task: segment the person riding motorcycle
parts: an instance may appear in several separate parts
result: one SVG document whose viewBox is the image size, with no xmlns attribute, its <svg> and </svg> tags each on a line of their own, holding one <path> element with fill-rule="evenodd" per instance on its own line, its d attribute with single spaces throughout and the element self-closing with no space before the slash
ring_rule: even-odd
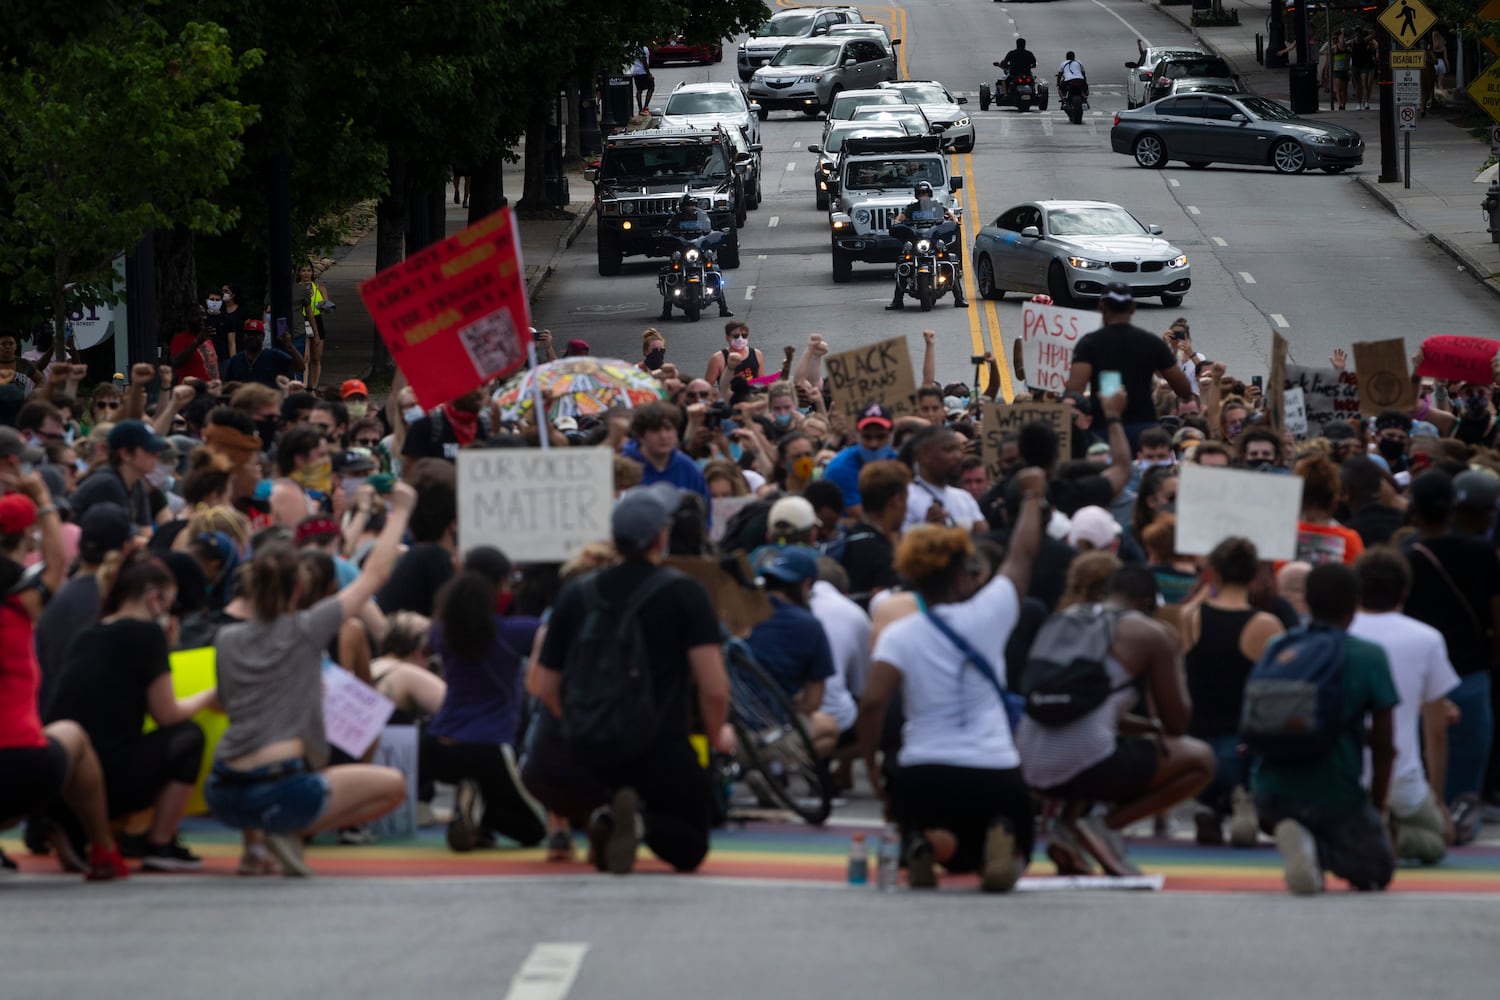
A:
<svg viewBox="0 0 1500 1000">
<path fill-rule="evenodd" d="M 920 238 L 940 239 L 949 244 L 947 252 L 953 262 L 955 279 L 953 285 L 955 307 L 968 308 L 962 285 L 962 240 L 958 238 L 959 224 L 954 215 L 935 198 L 934 190 L 930 182 L 921 179 L 914 186 L 915 199 L 896 216 L 889 228 L 890 235 L 902 241 L 904 245 L 914 245 Z M 892 304 L 886 307 L 888 311 L 903 309 L 904 295 L 901 275 L 897 273 Z M 919 234 L 912 222 L 922 222 L 927 228 L 925 234 Z"/>
<path fill-rule="evenodd" d="M 1035 55 L 1026 48 L 1026 40 L 1022 38 L 1016 38 L 1015 47 L 1000 61 L 1000 68 L 1006 72 L 1008 78 L 1012 78 L 1018 75 L 1034 75 L 1034 70 L 1037 63 Z"/>
<path fill-rule="evenodd" d="M 1076 90 L 1080 93 L 1083 99 L 1087 101 L 1088 93 L 1088 86 L 1086 72 L 1082 64 L 1077 61 L 1074 52 L 1070 50 L 1066 54 L 1065 60 L 1060 64 L 1056 77 L 1058 85 L 1060 97 L 1065 99 Z"/>
<path fill-rule="evenodd" d="M 723 234 L 714 231 L 710 216 L 702 210 L 697 201 L 690 193 L 684 192 L 676 212 L 667 222 L 661 234 L 663 240 L 675 241 L 683 251 L 695 247 L 701 250 L 717 250 L 723 240 Z M 660 321 L 670 320 L 674 299 L 664 293 Z M 718 297 L 719 317 L 733 317 L 724 298 L 721 283 Z"/>
</svg>

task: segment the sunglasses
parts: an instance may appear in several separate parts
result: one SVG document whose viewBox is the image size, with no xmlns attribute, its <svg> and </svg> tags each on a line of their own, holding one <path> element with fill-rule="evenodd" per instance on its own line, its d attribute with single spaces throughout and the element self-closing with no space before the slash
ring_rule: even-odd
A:
<svg viewBox="0 0 1500 1000">
<path fill-rule="evenodd" d="M 379 447 L 379 439 L 359 439 L 354 442 L 356 447 L 373 448 Z"/>
<path fill-rule="evenodd" d="M 121 408 L 121 402 L 117 401 L 101 401 L 94 402 L 95 408 L 102 409 L 115 410 Z"/>
<path fill-rule="evenodd" d="M 711 397 L 712 393 L 707 391 L 703 391 L 699 392 L 686 392 L 686 398 L 691 400 L 696 399 L 707 399 Z"/>
</svg>

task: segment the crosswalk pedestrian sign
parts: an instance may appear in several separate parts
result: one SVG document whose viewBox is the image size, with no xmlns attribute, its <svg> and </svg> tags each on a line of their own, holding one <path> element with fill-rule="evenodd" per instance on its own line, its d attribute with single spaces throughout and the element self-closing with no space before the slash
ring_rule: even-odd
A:
<svg viewBox="0 0 1500 1000">
<path fill-rule="evenodd" d="M 1420 39 L 1432 28 L 1436 21 L 1436 15 L 1420 0 L 1394 0 L 1379 16 L 1378 21 L 1392 36 L 1399 47 L 1414 48 Z"/>
</svg>

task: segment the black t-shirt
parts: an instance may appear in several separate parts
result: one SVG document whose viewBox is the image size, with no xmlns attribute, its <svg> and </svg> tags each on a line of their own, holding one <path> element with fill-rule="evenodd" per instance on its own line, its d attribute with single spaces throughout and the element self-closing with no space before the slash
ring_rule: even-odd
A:
<svg viewBox="0 0 1500 1000">
<path fill-rule="evenodd" d="M 658 739 L 680 741 L 687 735 L 689 715 L 685 696 L 690 684 L 689 650 L 703 645 L 717 645 L 722 641 L 719 619 L 702 584 L 684 575 L 654 595 L 641 609 L 643 632 L 653 671 L 653 694 L 657 702 L 657 716 L 662 722 Z M 566 664 L 570 644 L 581 631 L 588 613 L 581 580 L 574 580 L 565 587 L 555 603 L 539 661 L 551 668 L 563 672 L 566 685 Z M 632 560 L 598 572 L 596 579 L 601 598 L 617 607 L 630 599 L 659 568 L 642 560 Z"/>
<path fill-rule="evenodd" d="M 90 573 L 76 576 L 68 580 L 46 606 L 35 625 L 34 638 L 37 657 L 41 672 L 40 705 L 47 705 L 53 688 L 62 672 L 66 654 L 73 638 L 98 619 L 100 596 L 97 578 Z"/>
<path fill-rule="evenodd" d="M 1172 351 L 1159 336 L 1129 324 L 1109 324 L 1083 337 L 1074 348 L 1072 358 L 1074 363 L 1085 362 L 1091 366 L 1092 410 L 1094 419 L 1101 421 L 1105 418 L 1100 404 L 1099 376 L 1102 371 L 1119 371 L 1128 400 L 1122 419 L 1127 423 L 1150 422 L 1157 420 L 1152 395 L 1152 379 L 1154 375 L 1175 365 Z"/>
<path fill-rule="evenodd" d="M 211 331 L 211 340 L 222 365 L 237 352 L 229 351 L 229 333 L 233 331 L 239 341 L 241 333 L 240 326 L 242 321 L 240 313 L 227 314 L 222 312 L 206 316 L 204 323 Z M 241 345 L 237 342 L 236 347 Z"/>
<path fill-rule="evenodd" d="M 403 461 L 414 461 L 424 458 L 441 458 L 456 462 L 460 443 L 449 422 L 439 411 L 420 418 L 409 425 L 402 449 Z"/>
<path fill-rule="evenodd" d="M 91 473 L 81 481 L 70 500 L 74 521 L 81 521 L 84 514 L 91 506 L 103 502 L 115 503 L 127 510 L 133 524 L 139 527 L 150 527 L 155 520 L 150 488 L 144 479 L 138 479 L 132 488 L 127 490 L 119 473 L 111 466 L 106 465 Z"/>
<path fill-rule="evenodd" d="M 1412 585 L 1403 610 L 1406 614 L 1435 628 L 1443 634 L 1451 664 L 1460 677 L 1481 672 L 1491 668 L 1492 658 L 1488 629 L 1492 628 L 1491 598 L 1500 593 L 1500 560 L 1494 548 L 1479 539 L 1455 535 L 1446 535 L 1442 537 L 1410 540 L 1402 547 L 1412 570 Z M 1458 593 L 1447 583 L 1443 574 L 1415 546 L 1419 542 L 1433 554 L 1456 586 Z M 1477 617 L 1481 629 L 1477 629 L 1474 622 Z"/>
<path fill-rule="evenodd" d="M 1370 504 L 1343 521 L 1344 526 L 1357 532 L 1366 548 L 1386 543 L 1404 523 L 1404 511 L 1378 504 Z"/>
<path fill-rule="evenodd" d="M 849 576 L 849 593 L 867 605 L 871 592 L 896 586 L 898 577 L 893 567 L 895 547 L 882 531 L 868 522 L 858 522 L 847 532 L 840 562 Z"/>
<path fill-rule="evenodd" d="M 1013 49 L 1002 61 L 1009 74 L 1024 74 L 1033 70 L 1037 62 L 1035 55 L 1029 49 Z"/>
<path fill-rule="evenodd" d="M 80 632 L 68 648 L 45 715 L 48 722 L 64 719 L 76 721 L 87 733 L 102 760 L 126 752 L 142 737 L 142 724 L 147 712 L 147 690 L 157 678 L 170 671 L 166 636 L 155 622 L 123 618 L 115 622 L 92 625 Z"/>
<path fill-rule="evenodd" d="M 1076 550 L 1044 532 L 1032 568 L 1026 596 L 1036 598 L 1045 604 L 1049 612 L 1055 610 L 1065 589 L 1067 574 L 1073 560 L 1077 555 Z M 1009 546 L 1009 532 L 991 531 L 986 536 L 1004 546 Z"/>
<path fill-rule="evenodd" d="M 398 559 L 387 582 L 375 597 L 382 611 L 388 615 L 404 610 L 413 611 L 428 617 L 432 616 L 436 592 L 454 576 L 455 570 L 452 554 L 443 546 L 433 543 L 419 543 L 411 546 Z"/>
</svg>

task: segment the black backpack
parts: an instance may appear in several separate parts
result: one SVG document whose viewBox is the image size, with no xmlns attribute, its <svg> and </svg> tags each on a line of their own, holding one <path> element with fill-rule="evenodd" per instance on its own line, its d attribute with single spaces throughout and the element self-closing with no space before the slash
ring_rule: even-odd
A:
<svg viewBox="0 0 1500 1000">
<path fill-rule="evenodd" d="M 685 574 L 660 567 L 623 604 L 611 605 L 602 598 L 596 574 L 582 581 L 582 598 L 588 610 L 579 632 L 569 644 L 564 668 L 562 731 L 575 761 L 586 766 L 598 767 L 632 760 L 652 746 L 660 724 L 654 690 L 651 663 L 639 612 L 649 600 Z"/>
<path fill-rule="evenodd" d="M 1025 700 L 1025 714 L 1043 726 L 1060 726 L 1080 719 L 1103 704 L 1111 694 L 1134 682 L 1113 686 L 1105 666 L 1117 624 L 1123 612 L 1098 605 L 1080 605 L 1050 616 L 1037 632 L 1021 679 L 1020 692 Z"/>
</svg>

